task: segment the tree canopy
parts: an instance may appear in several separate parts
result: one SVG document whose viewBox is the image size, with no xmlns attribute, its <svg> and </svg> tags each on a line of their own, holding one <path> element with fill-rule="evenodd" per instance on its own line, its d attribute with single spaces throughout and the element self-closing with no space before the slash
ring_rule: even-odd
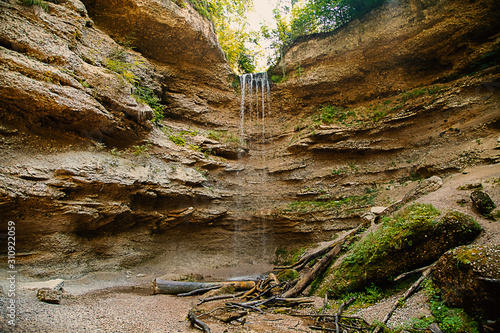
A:
<svg viewBox="0 0 500 333">
<path fill-rule="evenodd" d="M 274 16 L 276 24 L 276 28 L 263 27 L 262 32 L 263 36 L 272 40 L 272 44 L 275 50 L 274 61 L 278 58 L 282 56 L 284 49 L 300 36 L 308 35 L 316 33 L 332 31 L 340 27 L 354 19 L 358 18 L 375 8 L 386 2 L 388 0 L 281 0 L 278 4 L 274 11 Z"/>
<path fill-rule="evenodd" d="M 257 43 L 258 37 L 258 32 L 249 31 L 248 27 L 247 16 L 248 11 L 253 8 L 253 0 L 189 0 L 190 3 L 204 16 L 210 19 L 214 24 L 222 50 L 225 52 L 228 61 L 233 70 L 239 73 L 247 73 L 255 71 L 255 54 L 247 47 L 248 43 Z"/>
<path fill-rule="evenodd" d="M 279 0 L 273 12 L 274 20 L 272 26 L 262 26 L 260 32 L 250 31 L 247 16 L 248 12 L 253 9 L 253 0 L 188 0 L 200 13 L 208 18 L 213 22 L 218 35 L 219 41 L 229 63 L 236 73 L 246 73 L 253 72 L 256 67 L 256 51 L 253 51 L 249 45 L 258 44 L 259 38 L 263 37 L 271 41 L 271 47 L 274 51 L 267 64 L 271 65 L 281 57 L 285 49 L 295 40 L 301 36 L 322 32 L 326 32 L 334 30 L 354 19 L 358 18 L 387 1 L 388 0 Z"/>
</svg>

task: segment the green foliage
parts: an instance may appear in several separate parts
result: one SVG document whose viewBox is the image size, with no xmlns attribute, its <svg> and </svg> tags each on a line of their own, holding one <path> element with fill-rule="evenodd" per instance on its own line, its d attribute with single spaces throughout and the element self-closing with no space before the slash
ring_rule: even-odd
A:
<svg viewBox="0 0 500 333">
<path fill-rule="evenodd" d="M 171 141 L 177 145 L 181 146 L 185 146 L 186 142 L 184 138 L 180 135 L 170 135 L 169 138 Z"/>
<path fill-rule="evenodd" d="M 135 75 L 131 70 L 133 68 L 134 64 L 129 63 L 122 61 L 124 60 L 108 58 L 105 63 L 106 67 L 107 68 L 112 71 L 120 75 L 121 78 L 133 85 L 137 84 L 138 81 Z"/>
<path fill-rule="evenodd" d="M 365 207 L 374 204 L 373 200 L 375 196 L 372 194 L 368 194 L 361 196 L 354 196 L 343 198 L 338 200 L 324 201 L 300 201 L 289 203 L 285 211 L 307 212 L 334 209 L 338 210 L 342 209 L 344 210 Z"/>
<path fill-rule="evenodd" d="M 139 62 L 130 63 L 125 60 L 126 52 L 125 48 L 121 47 L 115 50 L 105 62 L 106 68 L 116 73 L 127 82 L 134 86 L 133 95 L 138 102 L 146 104 L 151 107 L 154 113 L 153 122 L 158 123 L 162 121 L 164 117 L 163 111 L 163 107 L 160 102 L 160 99 L 156 96 L 151 88 L 142 86 L 139 80 L 133 72 L 133 69 L 142 64 Z"/>
<path fill-rule="evenodd" d="M 133 146 L 134 150 L 133 154 L 137 156 L 143 155 L 144 153 L 148 151 L 151 146 L 151 143 L 149 142 L 144 143 L 146 144 L 141 145 L 137 145 Z"/>
<path fill-rule="evenodd" d="M 208 138 L 219 141 L 225 143 L 234 143 L 240 145 L 244 145 L 245 143 L 243 139 L 233 133 L 226 130 L 221 130 L 223 131 L 209 131 L 208 134 Z"/>
<path fill-rule="evenodd" d="M 446 305 L 442 299 L 441 292 L 432 282 L 431 280 L 427 280 L 424 284 L 424 291 L 429 299 L 432 316 L 424 316 L 420 318 L 416 318 L 405 324 L 400 328 L 403 329 L 424 330 L 432 323 L 437 323 L 444 333 L 458 333 L 460 332 L 479 333 L 479 327 L 478 323 L 465 313 L 463 309 L 455 308 L 451 308 Z"/>
<path fill-rule="evenodd" d="M 222 49 L 225 53 L 230 66 L 238 73 L 249 73 L 255 71 L 255 54 L 245 45 L 248 43 L 256 44 L 258 39 L 257 34 L 248 31 L 247 27 L 246 16 L 247 12 L 253 8 L 253 2 L 249 0 L 188 0 L 199 13 L 213 22 L 218 36 L 218 39 Z"/>
<path fill-rule="evenodd" d="M 325 106 L 321 105 L 319 112 L 312 117 L 313 121 L 317 123 L 330 123 L 334 122 L 345 123 L 349 117 L 355 116 L 355 113 L 353 111 L 339 107 L 328 105 Z"/>
<path fill-rule="evenodd" d="M 160 100 L 156 96 L 151 88 L 143 87 L 138 84 L 135 85 L 135 90 L 133 94 L 137 101 L 146 104 L 150 106 L 154 113 L 153 122 L 159 123 L 163 120 L 164 116 L 163 111 L 163 107 L 160 103 Z"/>
<path fill-rule="evenodd" d="M 22 4 L 26 6 L 38 6 L 48 12 L 49 8 L 46 2 L 56 3 L 56 4 L 60 2 L 57 0 L 46 0 L 48 1 L 40 0 L 21 0 Z"/>
<path fill-rule="evenodd" d="M 273 47 L 276 51 L 271 60 L 272 63 L 281 57 L 285 51 L 298 37 L 315 33 L 332 31 L 354 19 L 358 18 L 375 8 L 386 2 L 388 0 L 307 0 L 301 4 L 297 1 L 291 1 L 291 6 L 282 4 L 274 10 L 274 16 L 276 28 L 263 27 L 262 32 L 264 37 L 270 39 Z"/>
</svg>

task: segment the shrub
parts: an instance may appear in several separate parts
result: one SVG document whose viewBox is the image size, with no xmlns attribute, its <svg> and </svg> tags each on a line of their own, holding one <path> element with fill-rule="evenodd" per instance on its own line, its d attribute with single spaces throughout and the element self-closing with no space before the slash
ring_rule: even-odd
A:
<svg viewBox="0 0 500 333">
<path fill-rule="evenodd" d="M 182 136 L 178 135 L 171 135 L 170 134 L 169 139 L 177 145 L 181 146 L 185 146 L 186 142 L 184 138 Z"/>
</svg>

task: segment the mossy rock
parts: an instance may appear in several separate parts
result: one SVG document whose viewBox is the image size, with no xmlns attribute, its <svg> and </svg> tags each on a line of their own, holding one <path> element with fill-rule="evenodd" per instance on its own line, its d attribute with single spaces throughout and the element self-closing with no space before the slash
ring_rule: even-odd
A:
<svg viewBox="0 0 500 333">
<path fill-rule="evenodd" d="M 472 315 L 479 315 L 487 319 L 500 319 L 500 285 L 498 282 L 500 279 L 500 244 L 493 245 L 471 245 L 458 247 L 445 253 L 439 260 L 434 269 L 432 275 L 433 283 L 440 289 L 445 302 L 450 306 L 463 308 Z"/>
<path fill-rule="evenodd" d="M 385 218 L 378 229 L 355 244 L 335 271 L 330 271 L 320 290 L 320 294 L 327 292 L 332 296 L 337 297 L 344 293 L 363 289 L 372 284 L 383 284 L 388 282 L 391 278 L 407 271 L 427 265 L 437 260 L 443 253 L 454 247 L 470 243 L 481 232 L 481 227 L 468 215 L 458 212 L 449 212 L 440 219 L 436 220 L 440 214 L 432 205 L 414 204 L 401 213 L 392 218 Z"/>
<path fill-rule="evenodd" d="M 471 193 L 471 199 L 478 212 L 483 215 L 488 216 L 496 207 L 495 203 L 493 201 L 488 194 L 484 192 L 479 190 L 476 190 Z"/>
</svg>

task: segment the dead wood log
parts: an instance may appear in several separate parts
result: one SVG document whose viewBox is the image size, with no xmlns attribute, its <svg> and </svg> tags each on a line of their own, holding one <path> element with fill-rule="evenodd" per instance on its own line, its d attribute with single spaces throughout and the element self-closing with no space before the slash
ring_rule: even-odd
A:
<svg viewBox="0 0 500 333">
<path fill-rule="evenodd" d="M 207 324 L 197 318 L 193 309 L 192 309 L 188 312 L 188 316 L 187 317 L 191 324 L 191 327 L 195 327 L 200 329 L 201 330 L 206 333 L 210 333 L 210 329 Z"/>
<path fill-rule="evenodd" d="M 383 324 L 386 324 L 388 320 L 389 320 L 393 313 L 397 308 L 399 306 L 400 302 L 405 300 L 417 290 L 421 284 L 428 276 L 430 274 L 436 263 L 431 264 L 433 265 L 428 266 L 428 268 L 423 272 L 421 277 L 415 282 L 414 282 L 412 286 L 406 290 L 402 297 L 395 301 L 391 307 L 391 308 L 385 316 L 382 321 Z M 377 326 L 373 332 L 374 333 L 378 333 L 381 331 L 381 327 Z"/>
<path fill-rule="evenodd" d="M 340 238 L 334 241 L 328 245 L 324 248 L 303 257 L 300 260 L 293 264 L 288 266 L 283 266 L 275 267 L 276 270 L 293 269 L 299 271 L 303 269 L 307 264 L 313 260 L 322 256 L 331 251 L 339 242 L 343 242 L 347 238 L 351 236 L 353 232 L 357 232 L 361 226 L 354 229 Z"/>
<path fill-rule="evenodd" d="M 423 267 L 413 270 L 412 271 L 401 274 L 394 279 L 394 281 L 397 281 L 401 279 L 406 277 L 407 276 L 414 274 L 419 273 L 426 270 L 430 266 L 426 266 L 424 267 Z"/>
<path fill-rule="evenodd" d="M 205 288 L 196 289 L 186 293 L 181 293 L 177 294 L 178 297 L 182 297 L 196 295 L 202 294 L 212 290 L 221 288 L 222 286 L 222 285 L 220 286 L 216 286 Z"/>
<path fill-rule="evenodd" d="M 243 303 L 231 302 L 227 303 L 226 302 L 226 306 L 231 307 L 238 307 L 246 309 L 250 309 L 254 310 L 263 314 L 266 313 L 261 309 L 257 308 L 256 306 Z"/>
<path fill-rule="evenodd" d="M 162 280 L 157 278 L 153 280 L 153 294 L 172 294 L 176 295 L 178 294 L 191 292 L 198 289 L 203 289 L 216 287 L 231 286 L 237 291 L 242 290 L 252 289 L 255 285 L 255 281 L 241 281 L 219 282 L 196 282 L 178 281 L 174 281 Z"/>
<path fill-rule="evenodd" d="M 239 292 L 241 293 L 233 294 L 219 295 L 208 297 L 203 299 L 199 299 L 200 302 L 196 305 L 200 305 L 206 302 L 207 302 L 224 299 L 235 298 L 241 297 L 244 293 L 245 292 Z"/>
<path fill-rule="evenodd" d="M 324 273 L 341 250 L 345 242 L 353 235 L 358 231 L 360 227 L 358 227 L 352 230 L 347 234 L 335 243 L 335 244 L 326 255 L 315 264 L 310 272 L 301 278 L 299 280 L 295 286 L 283 294 L 283 297 L 295 297 L 299 295 L 303 291 L 319 276 Z"/>
<path fill-rule="evenodd" d="M 342 303 L 337 312 L 335 315 L 335 321 L 336 329 L 336 333 L 339 333 L 340 328 L 339 325 L 339 317 L 345 307 L 346 307 L 353 303 L 356 299 L 356 297 L 352 297 L 347 301 L 343 303 Z"/>
</svg>

